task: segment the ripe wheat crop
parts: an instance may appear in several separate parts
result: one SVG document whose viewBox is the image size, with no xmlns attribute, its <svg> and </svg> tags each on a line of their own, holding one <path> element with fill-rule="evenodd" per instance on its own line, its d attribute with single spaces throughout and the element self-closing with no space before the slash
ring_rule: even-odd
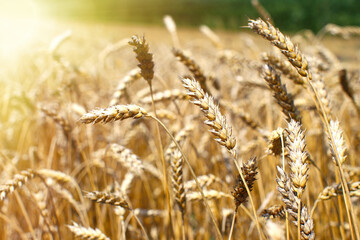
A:
<svg viewBox="0 0 360 240">
<path fill-rule="evenodd" d="M 198 30 L 178 30 L 173 19 L 166 15 L 165 22 L 166 28 L 156 29 L 104 27 L 102 34 L 93 35 L 94 27 L 79 24 L 70 32 L 49 37 L 50 52 L 27 50 L 19 61 L 22 71 L 4 71 L 3 76 L 17 79 L 10 86 L 1 81 L 0 218 L 0 239 L 270 239 L 360 239 L 360 110 L 360 61 L 351 41 L 358 33 L 358 29 L 328 25 L 317 35 L 310 33 L 287 36 L 272 22 L 261 19 L 249 19 L 246 29 L 242 29 L 240 36 L 230 33 L 218 34 L 205 25 Z M 258 2 L 254 1 L 255 5 L 270 17 Z M 345 49 L 339 49 L 334 46 L 339 44 Z"/>
</svg>

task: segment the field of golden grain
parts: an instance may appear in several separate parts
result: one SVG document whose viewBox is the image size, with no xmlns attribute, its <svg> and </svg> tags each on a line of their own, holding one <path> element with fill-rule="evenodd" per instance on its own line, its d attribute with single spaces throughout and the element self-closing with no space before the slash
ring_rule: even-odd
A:
<svg viewBox="0 0 360 240">
<path fill-rule="evenodd" d="M 360 197 L 360 48 L 358 31 L 330 25 L 318 35 L 305 30 L 288 37 L 270 24 L 258 19 L 251 20 L 236 32 L 213 31 L 205 26 L 198 29 L 176 29 L 175 23 L 168 17 L 163 28 L 146 26 L 124 26 L 45 21 L 38 30 L 39 37 L 18 52 L 3 54 L 0 60 L 0 239 L 280 239 L 359 239 Z"/>
</svg>

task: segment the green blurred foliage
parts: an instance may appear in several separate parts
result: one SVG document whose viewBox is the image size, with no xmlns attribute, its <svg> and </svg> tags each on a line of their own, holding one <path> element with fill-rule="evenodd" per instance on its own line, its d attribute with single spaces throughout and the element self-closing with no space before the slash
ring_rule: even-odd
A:
<svg viewBox="0 0 360 240">
<path fill-rule="evenodd" d="M 246 25 L 248 17 L 255 18 L 258 14 L 251 4 L 250 0 L 60 0 L 35 0 L 41 7 L 42 12 L 53 17 L 89 21 L 106 21 L 128 23 L 155 24 L 162 24 L 162 17 L 166 14 L 170 14 L 179 26 L 197 26 L 205 24 L 213 28 L 230 29 L 235 30 L 239 29 L 241 25 Z M 360 25 L 360 0 L 354 0 L 262 0 L 261 3 L 271 15 L 277 27 L 285 31 L 292 32 L 304 29 L 319 30 L 328 23 L 334 23 L 340 25 Z"/>
</svg>

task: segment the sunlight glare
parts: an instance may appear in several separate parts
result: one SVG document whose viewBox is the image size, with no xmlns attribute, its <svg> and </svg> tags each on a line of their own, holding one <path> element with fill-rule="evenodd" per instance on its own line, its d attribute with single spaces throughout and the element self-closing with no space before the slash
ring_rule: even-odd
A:
<svg viewBox="0 0 360 240">
<path fill-rule="evenodd" d="M 32 0 L 0 0 L 0 59 L 9 59 L 13 58 L 19 54 L 22 50 L 29 46 L 34 38 L 38 26 L 38 22 L 35 5 Z"/>
</svg>

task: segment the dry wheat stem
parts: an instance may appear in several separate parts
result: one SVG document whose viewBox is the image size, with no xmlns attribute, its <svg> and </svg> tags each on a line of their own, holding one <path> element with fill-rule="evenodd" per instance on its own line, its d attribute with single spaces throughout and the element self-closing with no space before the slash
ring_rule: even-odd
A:
<svg viewBox="0 0 360 240">
<path fill-rule="evenodd" d="M 215 227 L 217 239 L 223 239 L 220 230 L 218 226 L 214 215 L 206 199 L 203 191 L 195 173 L 187 157 L 184 153 L 182 149 L 179 144 L 175 138 L 170 132 L 168 128 L 158 119 L 154 116 L 150 116 L 153 120 L 157 121 L 163 128 L 168 135 L 169 135 L 173 142 L 181 153 L 186 163 L 187 164 L 191 174 L 196 183 L 197 187 L 199 191 L 204 204 L 208 212 Z"/>
</svg>

